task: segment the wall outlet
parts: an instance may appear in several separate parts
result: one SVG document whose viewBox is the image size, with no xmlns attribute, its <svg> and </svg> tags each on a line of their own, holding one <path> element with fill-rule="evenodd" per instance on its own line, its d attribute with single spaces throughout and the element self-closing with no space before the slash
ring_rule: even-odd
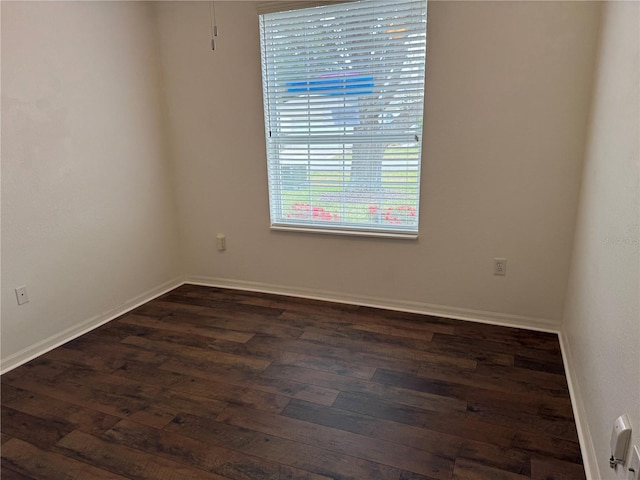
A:
<svg viewBox="0 0 640 480">
<path fill-rule="evenodd" d="M 640 480 L 640 451 L 638 446 L 634 446 L 632 450 L 630 463 L 628 473 L 628 480 Z"/>
<path fill-rule="evenodd" d="M 22 305 L 29 302 L 26 286 L 22 286 L 15 289 L 18 305 Z"/>
<path fill-rule="evenodd" d="M 505 276 L 506 274 L 506 262 L 507 262 L 506 258 L 494 258 L 493 261 L 493 273 L 494 275 L 498 275 Z"/>
</svg>

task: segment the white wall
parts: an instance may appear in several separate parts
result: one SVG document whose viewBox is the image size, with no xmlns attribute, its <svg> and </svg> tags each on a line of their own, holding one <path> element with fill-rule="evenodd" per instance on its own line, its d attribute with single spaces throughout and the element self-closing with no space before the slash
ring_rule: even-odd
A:
<svg viewBox="0 0 640 480">
<path fill-rule="evenodd" d="M 174 197 L 171 187 L 164 133 L 159 70 L 153 8 L 144 2 L 2 2 L 2 365 L 5 369 L 73 334 L 170 285 L 179 274 Z M 13 288 L 26 284 L 31 303 L 18 307 Z"/>
<path fill-rule="evenodd" d="M 589 139 L 585 163 L 564 322 L 564 340 L 569 352 L 569 365 L 579 399 L 579 411 L 595 479 L 627 479 L 624 469 L 619 468 L 617 475 L 608 466 L 610 433 L 615 417 L 628 412 L 634 430 L 632 442 L 640 447 L 640 312 L 639 308 L 640 168 L 640 93 L 640 5 L 636 2 L 607 2 L 604 12 Z"/>
<path fill-rule="evenodd" d="M 159 2 L 158 11 L 179 202 L 179 215 L 189 278 L 205 282 L 293 292 L 321 293 L 338 298 L 376 301 L 382 304 L 430 309 L 443 306 L 441 311 L 507 319 L 540 326 L 558 326 L 563 309 L 588 114 L 600 5 L 592 2 L 430 2 L 429 11 L 426 105 L 420 236 L 418 241 L 351 238 L 270 231 L 262 111 L 258 24 L 254 2 L 215 2 L 219 27 L 218 50 L 210 51 L 208 3 L 197 2 Z M 492 276 L 492 257 L 508 258 L 508 276 Z M 215 252 L 215 234 L 227 234 L 227 252 Z"/>
</svg>

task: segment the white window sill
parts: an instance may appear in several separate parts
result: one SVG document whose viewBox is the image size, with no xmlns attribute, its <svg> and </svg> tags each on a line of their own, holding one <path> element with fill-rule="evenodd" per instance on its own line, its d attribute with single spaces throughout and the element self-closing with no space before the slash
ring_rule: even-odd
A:
<svg viewBox="0 0 640 480">
<path fill-rule="evenodd" d="M 405 233 L 401 232 L 378 231 L 372 230 L 361 230 L 337 229 L 318 227 L 309 227 L 280 225 L 271 225 L 270 229 L 276 231 L 281 231 L 303 233 L 348 236 L 363 237 L 384 238 L 406 240 L 418 240 L 418 233 L 412 232 Z"/>
</svg>

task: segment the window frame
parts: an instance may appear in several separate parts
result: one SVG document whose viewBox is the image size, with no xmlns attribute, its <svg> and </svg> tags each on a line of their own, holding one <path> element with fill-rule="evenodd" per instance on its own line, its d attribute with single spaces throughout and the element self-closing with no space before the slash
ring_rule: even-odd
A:
<svg viewBox="0 0 640 480">
<path fill-rule="evenodd" d="M 411 149 L 417 149 L 415 173 L 416 179 L 411 185 L 415 185 L 416 191 L 415 198 L 411 205 L 394 207 L 407 210 L 401 212 L 402 215 L 409 215 L 409 208 L 411 208 L 411 215 L 415 216 L 415 221 L 411 224 L 415 228 L 402 228 L 385 225 L 379 228 L 380 223 L 371 223 L 342 222 L 337 225 L 329 221 L 315 220 L 315 207 L 313 219 L 299 222 L 292 220 L 283 221 L 284 215 L 284 209 L 282 205 L 283 199 L 284 186 L 282 186 L 283 176 L 279 169 L 277 174 L 273 174 L 274 164 L 279 162 L 278 167 L 282 168 L 282 160 L 278 156 L 277 161 L 271 158 L 274 141 L 272 136 L 273 132 L 271 94 L 268 90 L 271 78 L 269 70 L 270 66 L 265 44 L 265 29 L 264 20 L 269 13 L 260 14 L 261 59 L 263 88 L 265 130 L 267 151 L 267 158 L 269 183 L 270 229 L 277 230 L 311 233 L 381 237 L 390 238 L 413 239 L 418 238 L 419 228 L 419 211 L 421 182 L 422 144 L 423 133 L 422 122 L 424 115 L 426 56 L 426 32 L 427 0 L 409 0 L 405 3 L 419 4 L 423 13 L 419 16 L 423 28 L 415 31 L 419 33 L 424 32 L 424 38 L 417 49 L 413 45 L 413 50 L 421 50 L 418 54 L 412 53 L 412 45 L 406 35 L 404 44 L 405 60 L 410 56 L 419 57 L 418 75 L 412 75 L 418 78 L 421 86 L 419 90 L 419 104 L 420 120 L 418 126 L 412 127 L 415 144 Z M 345 7 L 346 12 L 356 4 L 366 5 L 375 4 L 377 0 L 349 0 L 340 3 Z M 300 4 L 305 2 L 294 2 L 296 11 L 305 10 L 317 13 L 320 6 L 315 5 L 309 8 L 303 8 Z M 356 145 L 349 142 L 349 138 L 344 134 L 341 137 L 337 134 L 335 138 L 341 138 L 340 144 L 343 150 L 347 150 L 347 145 Z M 322 136 L 317 133 L 306 136 L 307 142 L 307 149 L 311 150 L 313 145 L 312 140 L 317 140 Z M 314 82 L 306 82 L 308 90 L 318 89 L 318 80 Z M 416 64 L 413 59 L 409 62 L 391 65 L 396 67 L 409 65 L 413 68 Z M 353 203 L 343 199 L 341 203 L 343 208 L 348 207 Z M 389 21 L 385 19 L 377 19 L 372 16 L 372 22 Z M 349 167 L 349 176 L 354 162 L 352 157 Z M 285 7 L 282 11 L 287 13 L 294 11 Z M 382 164 L 384 157 L 381 157 L 379 169 L 383 169 Z M 380 186 L 380 195 L 384 194 L 384 187 Z M 275 208 L 280 210 L 279 216 L 274 214 Z M 401 87 L 396 90 L 388 89 L 393 92 L 401 92 Z M 384 99 L 377 103 L 384 107 Z M 387 77 L 387 80 L 394 81 L 395 77 Z M 345 41 L 349 42 L 349 35 L 345 35 Z M 322 4 L 335 2 L 312 2 Z M 334 84 L 330 84 L 330 88 L 337 88 Z M 312 83 L 316 83 L 315 87 L 309 87 Z M 290 87 L 296 82 L 289 82 Z M 308 203 L 305 208 L 312 208 Z M 274 195 L 273 191 L 277 189 L 277 194 Z M 279 4 L 288 2 L 274 2 Z M 304 82 L 297 82 L 303 86 Z M 376 202 L 380 203 L 380 196 Z M 391 207 L 386 207 L 391 212 Z M 368 49 L 374 49 L 371 45 Z M 309 211 L 305 212 L 309 217 Z M 346 82 L 352 79 L 347 78 Z M 415 34 L 413 30 L 409 32 Z M 414 45 L 419 43 L 414 41 Z M 383 119 L 380 123 L 385 123 Z M 410 160 L 406 160 L 407 165 Z M 396 221 L 399 217 L 394 217 Z M 399 214 L 400 210 L 395 211 Z"/>
</svg>

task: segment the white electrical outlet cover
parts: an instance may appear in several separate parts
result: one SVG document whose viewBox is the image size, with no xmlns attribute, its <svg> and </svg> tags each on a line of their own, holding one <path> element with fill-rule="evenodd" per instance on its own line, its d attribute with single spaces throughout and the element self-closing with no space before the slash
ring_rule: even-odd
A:
<svg viewBox="0 0 640 480">
<path fill-rule="evenodd" d="M 22 305 L 29 302 L 26 286 L 22 286 L 15 289 L 18 305 Z"/>
<path fill-rule="evenodd" d="M 506 275 L 506 262 L 507 262 L 506 258 L 494 258 L 493 261 L 493 274 L 502 276 Z"/>
<path fill-rule="evenodd" d="M 611 456 L 620 463 L 624 463 L 628 447 L 631 434 L 631 425 L 627 414 L 623 414 L 615 420 L 610 443 Z"/>
</svg>

